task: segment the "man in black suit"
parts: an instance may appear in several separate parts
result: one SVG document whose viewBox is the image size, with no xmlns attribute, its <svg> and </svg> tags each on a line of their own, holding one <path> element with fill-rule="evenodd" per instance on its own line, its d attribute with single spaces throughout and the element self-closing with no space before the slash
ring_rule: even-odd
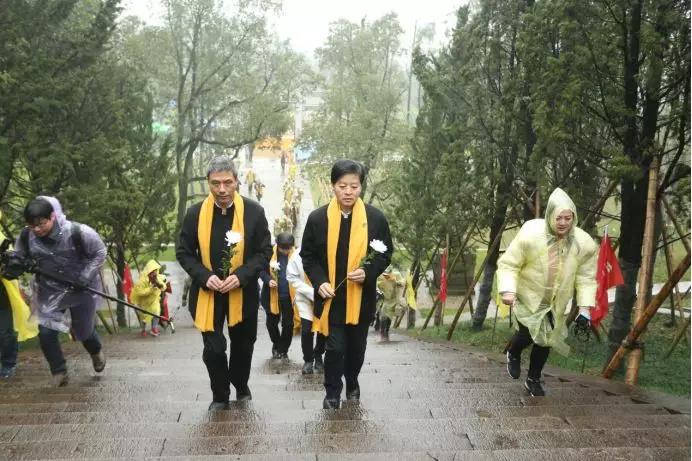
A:
<svg viewBox="0 0 692 461">
<path fill-rule="evenodd" d="M 220 156 L 211 160 L 207 173 L 210 194 L 204 201 L 188 208 L 181 230 L 176 255 L 179 262 L 192 279 L 188 305 L 196 326 L 203 334 L 203 360 L 208 370 L 213 397 L 209 410 L 227 409 L 230 395 L 230 383 L 235 387 L 237 400 L 252 400 L 248 383 L 253 351 L 256 338 L 259 301 L 257 282 L 259 272 L 267 265 L 272 253 L 271 239 L 264 210 L 257 202 L 241 196 L 238 192 L 238 175 L 230 157 Z M 226 359 L 226 339 L 222 330 L 227 320 L 230 343 L 230 358 Z"/>
<path fill-rule="evenodd" d="M 323 403 L 324 409 L 336 409 L 340 407 L 343 376 L 346 382 L 346 399 L 357 400 L 361 397 L 358 378 L 364 359 L 369 324 L 374 315 L 376 302 L 376 283 L 378 277 L 390 263 L 393 246 L 388 223 L 381 211 L 369 205 L 365 205 L 360 197 L 365 174 L 364 165 L 351 160 L 340 160 L 334 164 L 331 173 L 331 180 L 334 196 L 330 204 L 314 210 L 308 218 L 302 239 L 301 255 L 305 271 L 315 289 L 314 305 L 315 313 L 315 328 L 327 337 L 324 367 L 326 396 Z"/>
</svg>

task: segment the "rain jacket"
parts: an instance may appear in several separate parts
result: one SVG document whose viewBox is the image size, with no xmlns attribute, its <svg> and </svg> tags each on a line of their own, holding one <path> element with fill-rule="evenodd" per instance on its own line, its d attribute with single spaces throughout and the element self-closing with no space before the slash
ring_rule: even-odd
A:
<svg viewBox="0 0 692 461">
<path fill-rule="evenodd" d="M 12 312 L 13 323 L 13 327 L 17 334 L 17 338 L 20 342 L 34 337 L 38 335 L 38 328 L 35 317 L 31 317 L 31 311 L 21 295 L 18 282 L 15 280 L 8 280 L 0 275 L 0 282 L 5 288 Z M 3 233 L 0 230 L 0 243 L 6 239 Z M 2 212 L 0 212 L 0 217 L 2 217 Z"/>
<path fill-rule="evenodd" d="M 149 260 L 146 264 L 138 280 L 133 287 L 131 294 L 132 303 L 153 314 L 160 315 L 161 309 L 160 299 L 162 291 L 165 290 L 166 282 L 165 277 L 157 271 L 162 267 L 154 260 Z M 152 271 L 156 271 L 157 275 L 157 280 L 160 285 L 164 287 L 163 290 L 158 286 L 151 284 L 149 279 L 149 275 Z M 147 323 L 152 320 L 152 316 L 138 312 L 138 316 L 142 322 Z"/>
<path fill-rule="evenodd" d="M 577 306 L 594 306 L 596 290 L 596 259 L 599 248 L 587 233 L 576 227 L 577 213 L 575 205 L 565 192 L 558 188 L 550 195 L 545 212 L 545 219 L 535 219 L 526 222 L 499 260 L 497 273 L 498 291 L 517 293 L 513 312 L 517 320 L 528 329 L 534 342 L 538 345 L 552 347 L 561 354 L 569 354 L 569 347 L 564 341 L 567 336 L 565 316 L 567 306 L 576 288 Z M 574 221 L 571 229 L 565 238 L 558 240 L 555 228 L 557 215 L 566 209 L 574 212 Z M 550 284 L 549 248 L 557 244 L 553 268 L 553 282 Z M 548 315 L 552 311 L 553 321 L 552 326 Z"/>
<path fill-rule="evenodd" d="M 313 321 L 313 311 L 314 289 L 307 279 L 303 267 L 302 260 L 300 256 L 300 250 L 298 247 L 292 254 L 287 266 L 287 280 L 292 285 L 295 290 L 295 298 L 294 302 L 299 314 L 300 318 Z"/>
<path fill-rule="evenodd" d="M 395 270 L 389 273 L 383 273 L 378 279 L 378 287 L 382 292 L 384 297 L 382 307 L 381 314 L 391 319 L 400 312 L 401 308 L 406 306 L 406 302 L 403 296 L 405 285 L 405 281 L 400 272 Z"/>
<path fill-rule="evenodd" d="M 58 200 L 54 197 L 40 196 L 52 204 L 56 218 L 55 225 L 50 235 L 42 238 L 35 236 L 33 232 L 28 232 L 28 248 L 25 248 L 20 236 L 17 240 L 15 246 L 17 253 L 23 256 L 30 255 L 38 265 L 39 269 L 56 274 L 70 280 L 87 280 L 90 288 L 98 290 L 102 288 L 98 275 L 106 257 L 106 247 L 97 232 L 88 225 L 74 223 L 80 227 L 82 252 L 77 249 L 73 239 L 73 223 L 67 219 Z M 67 284 L 42 275 L 33 275 L 31 283 L 31 311 L 38 314 L 38 324 L 50 329 L 65 332 L 72 331 L 76 340 L 82 341 L 88 338 L 94 330 L 95 314 L 99 299 L 98 295 L 85 291 L 77 291 Z"/>
</svg>

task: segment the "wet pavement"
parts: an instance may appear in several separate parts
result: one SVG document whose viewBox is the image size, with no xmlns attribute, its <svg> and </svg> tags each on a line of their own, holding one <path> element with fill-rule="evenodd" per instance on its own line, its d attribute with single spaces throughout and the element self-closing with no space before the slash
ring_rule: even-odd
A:
<svg viewBox="0 0 692 461">
<path fill-rule="evenodd" d="M 301 375 L 302 358 L 299 338 L 294 338 L 287 363 L 274 360 L 261 313 L 251 377 L 252 402 L 233 402 L 227 411 L 207 412 L 211 396 L 207 374 L 201 359 L 202 341 L 187 312 L 182 308 L 176 321 L 177 333 L 166 332 L 159 338 L 142 338 L 133 333 L 103 338 L 108 362 L 105 372 L 96 376 L 86 353 L 78 343 L 64 344 L 71 376 L 70 385 L 60 388 L 51 387 L 49 372 L 39 350 L 21 351 L 18 374 L 10 382 L 0 382 L 0 459 L 184 459 L 289 460 L 533 460 L 690 459 L 690 401 L 649 393 L 596 378 L 548 369 L 545 378 L 548 396 L 541 398 L 528 397 L 521 382 L 508 378 L 502 358 L 444 343 L 425 342 L 394 333 L 389 343 L 379 343 L 372 329 L 360 382 L 362 394 L 360 402 L 346 402 L 341 410 L 321 410 L 323 394 L 321 375 Z M 168 264 L 175 289 L 170 303 L 178 305 L 182 274 L 177 264 Z"/>
</svg>

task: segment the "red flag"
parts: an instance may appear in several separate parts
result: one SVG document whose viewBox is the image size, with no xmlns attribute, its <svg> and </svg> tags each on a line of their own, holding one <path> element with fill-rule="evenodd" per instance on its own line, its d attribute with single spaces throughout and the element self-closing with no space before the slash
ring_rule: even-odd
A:
<svg viewBox="0 0 692 461">
<path fill-rule="evenodd" d="M 133 281 L 131 271 L 129 265 L 126 265 L 124 269 L 123 280 L 122 285 L 123 291 L 125 294 L 128 302 L 131 302 L 130 297 L 133 286 Z"/>
<path fill-rule="evenodd" d="M 439 302 L 445 303 L 447 298 L 447 250 L 446 248 L 441 258 L 441 263 L 440 286 L 440 291 L 438 296 Z"/>
<path fill-rule="evenodd" d="M 616 256 L 610 245 L 610 240 L 606 233 L 601 242 L 599 253 L 596 278 L 597 282 L 596 305 L 591 313 L 591 322 L 596 328 L 600 322 L 608 314 L 608 298 L 607 289 L 625 283 Z"/>
</svg>

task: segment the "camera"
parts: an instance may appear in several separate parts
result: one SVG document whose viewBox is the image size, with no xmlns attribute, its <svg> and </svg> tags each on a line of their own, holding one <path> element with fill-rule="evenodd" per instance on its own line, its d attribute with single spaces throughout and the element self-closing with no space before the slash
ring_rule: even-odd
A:
<svg viewBox="0 0 692 461">
<path fill-rule="evenodd" d="M 0 275 L 9 280 L 15 279 L 27 272 L 33 272 L 35 264 L 31 258 L 29 258 L 20 256 L 17 252 L 9 249 L 11 242 L 7 238 L 0 243 Z"/>
</svg>

